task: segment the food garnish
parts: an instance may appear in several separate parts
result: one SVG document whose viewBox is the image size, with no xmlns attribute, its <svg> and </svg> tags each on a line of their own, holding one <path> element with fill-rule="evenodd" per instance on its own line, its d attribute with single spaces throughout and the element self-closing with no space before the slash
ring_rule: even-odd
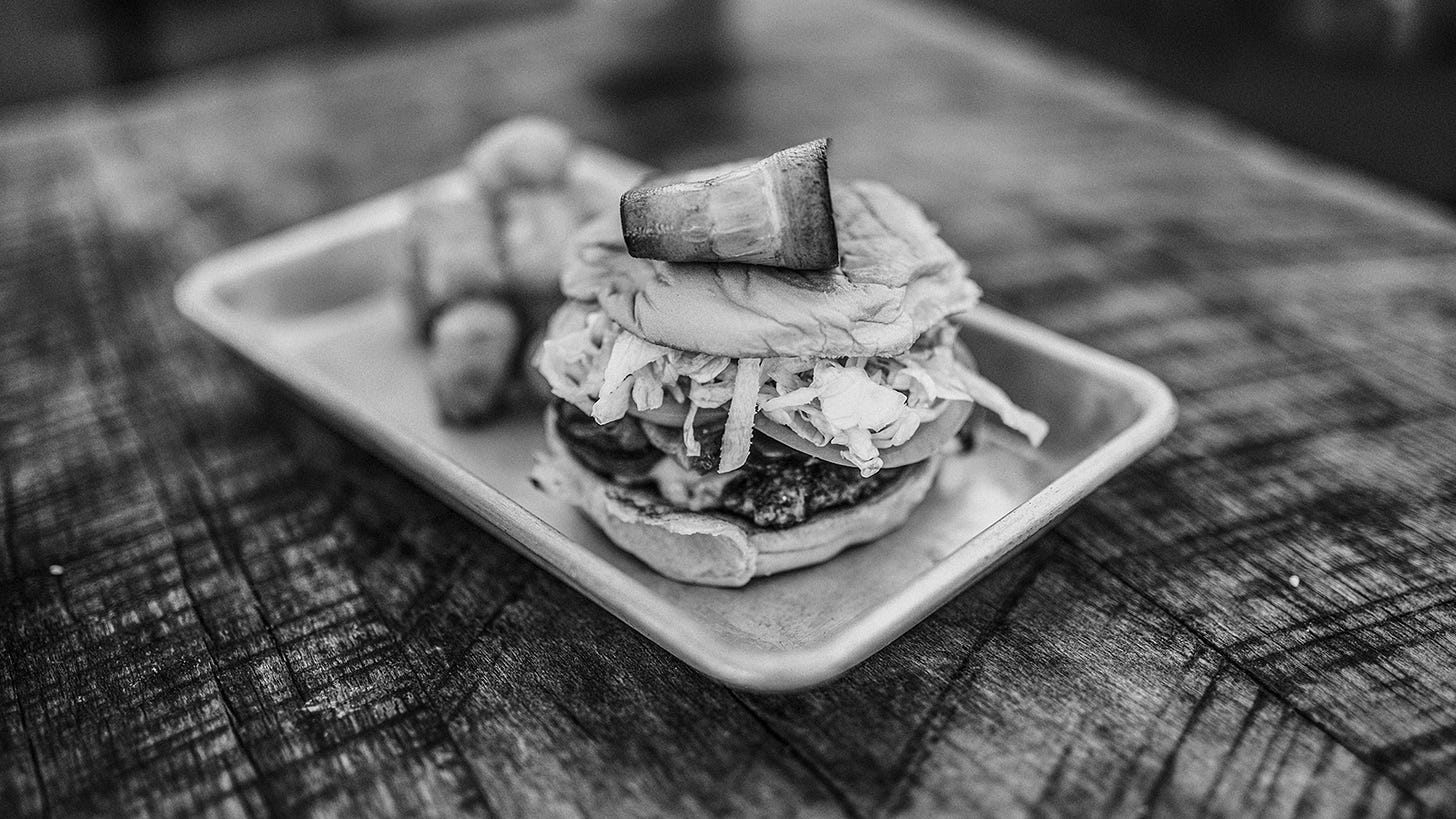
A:
<svg viewBox="0 0 1456 819">
<path fill-rule="evenodd" d="M 799 270 L 827 270 L 837 265 L 839 252 L 832 209 L 827 166 L 828 139 L 819 139 L 784 150 L 752 164 L 732 169 L 708 179 L 634 188 L 621 198 L 621 225 L 628 252 L 631 256 L 673 262 L 740 262 Z"/>
</svg>

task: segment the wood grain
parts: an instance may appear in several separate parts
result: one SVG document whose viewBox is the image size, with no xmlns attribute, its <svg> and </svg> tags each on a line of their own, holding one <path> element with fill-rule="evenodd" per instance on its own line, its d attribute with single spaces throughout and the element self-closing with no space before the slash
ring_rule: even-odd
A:
<svg viewBox="0 0 1456 819">
<path fill-rule="evenodd" d="M 0 800 L 21 815 L 1143 815 L 1413 815 L 1456 811 L 1453 645 L 1452 278 L 1456 229 L 1419 206 L 1287 156 L 1219 124 L 963 18 L 762 2 L 737 6 L 740 64 L 723 78 L 643 97 L 595 95 L 549 45 L 577 30 L 571 19 L 461 32 L 446 39 L 225 69 L 118 104 L 36 111 L 0 131 Z M 1053 533 L 838 682 L 796 696 L 746 696 L 709 683 L 311 418 L 275 387 L 181 320 L 169 303 L 175 277 L 206 253 L 444 169 L 489 122 L 538 106 L 609 147 L 668 166 L 762 152 L 824 134 L 835 136 L 837 168 L 882 177 L 919 199 L 973 264 L 992 301 L 1150 368 L 1170 383 L 1185 408 L 1180 428 L 1164 446 L 1086 501 Z"/>
</svg>

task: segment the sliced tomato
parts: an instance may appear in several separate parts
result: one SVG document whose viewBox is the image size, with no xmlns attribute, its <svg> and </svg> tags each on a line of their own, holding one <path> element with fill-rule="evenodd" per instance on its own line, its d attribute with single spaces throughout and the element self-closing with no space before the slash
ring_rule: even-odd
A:
<svg viewBox="0 0 1456 819">
<path fill-rule="evenodd" d="M 666 395 L 663 403 L 659 408 L 648 410 L 639 410 L 634 407 L 628 408 L 628 414 L 641 420 L 664 426 L 681 428 L 687 415 L 687 406 Z M 726 410 L 719 408 L 699 408 L 694 420 L 694 427 L 700 427 L 724 423 L 727 416 Z"/>
<path fill-rule="evenodd" d="M 937 452 L 959 431 L 971 414 L 974 404 L 968 401 L 953 401 L 936 419 L 922 424 L 908 441 L 898 446 L 881 448 L 879 452 L 886 468 L 906 466 L 926 459 Z M 788 427 L 775 422 L 760 414 L 755 421 L 756 430 L 793 449 L 835 464 L 850 465 L 844 447 L 835 445 L 818 446 L 805 439 Z"/>
</svg>

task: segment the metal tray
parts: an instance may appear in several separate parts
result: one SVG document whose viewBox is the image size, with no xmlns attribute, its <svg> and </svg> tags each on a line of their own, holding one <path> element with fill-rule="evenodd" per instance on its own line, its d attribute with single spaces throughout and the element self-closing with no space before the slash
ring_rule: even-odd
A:
<svg viewBox="0 0 1456 819">
<path fill-rule="evenodd" d="M 857 547 L 820 566 L 755 580 L 742 590 L 699 587 L 665 579 L 610 543 L 576 511 L 539 492 L 527 480 L 534 453 L 543 442 L 539 408 L 527 408 L 479 432 L 441 426 L 427 385 L 423 350 L 409 331 L 400 287 L 403 271 L 400 233 L 406 214 L 406 196 L 398 191 L 208 258 L 182 279 L 175 294 L 182 313 L 289 386 L 323 415 L 471 518 L 687 663 L 728 685 L 762 691 L 794 690 L 826 682 L 873 654 L 1056 522 L 1071 506 L 1162 439 L 1173 427 L 1177 407 L 1165 385 L 1144 370 L 994 309 L 979 307 L 964 320 L 963 333 L 983 371 L 1022 405 L 1048 419 L 1052 433 L 1038 450 L 993 424 L 984 430 L 975 452 L 949 460 L 924 504 L 902 529 L 874 543 Z"/>
</svg>

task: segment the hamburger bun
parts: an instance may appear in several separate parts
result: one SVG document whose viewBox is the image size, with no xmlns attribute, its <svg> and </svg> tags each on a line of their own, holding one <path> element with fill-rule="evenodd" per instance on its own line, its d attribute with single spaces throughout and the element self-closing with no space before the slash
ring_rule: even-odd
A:
<svg viewBox="0 0 1456 819">
<path fill-rule="evenodd" d="M 937 229 L 918 206 L 879 182 L 837 182 L 831 193 L 842 261 L 832 270 L 806 273 L 745 264 L 671 263 L 629 256 L 618 211 L 604 212 L 574 234 L 561 284 L 567 298 L 599 303 L 607 315 L 634 335 L 664 346 L 733 357 L 805 356 L 824 357 L 897 355 L 906 351 L 921 334 L 947 316 L 967 310 L 979 300 L 980 291 L 969 278 L 967 265 L 938 235 Z"/>
<path fill-rule="evenodd" d="M 756 576 L 769 575 L 825 561 L 849 547 L 877 539 L 903 524 L 929 491 L 939 465 L 939 455 L 908 467 L 872 497 L 850 506 L 819 512 L 804 523 L 783 529 L 766 530 L 735 514 L 689 511 L 675 507 L 650 490 L 616 484 L 587 469 L 568 452 L 556 430 L 554 418 L 548 415 L 546 426 L 548 452 L 540 453 L 531 477 L 542 490 L 580 509 L 617 545 L 663 575 L 676 580 L 704 585 L 740 587 Z"/>
</svg>

